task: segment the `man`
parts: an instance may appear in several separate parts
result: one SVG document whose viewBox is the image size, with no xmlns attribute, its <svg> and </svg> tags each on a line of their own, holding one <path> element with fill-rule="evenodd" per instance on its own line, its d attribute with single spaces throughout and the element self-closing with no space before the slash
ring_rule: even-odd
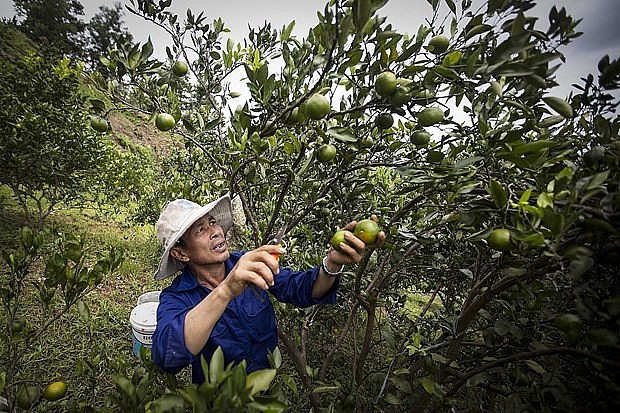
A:
<svg viewBox="0 0 620 413">
<path fill-rule="evenodd" d="M 366 245 L 351 233 L 345 238 L 349 245 L 341 244 L 341 251 L 330 249 L 321 266 L 301 272 L 281 267 L 275 257 L 286 252 L 280 245 L 265 245 L 246 253 L 229 252 L 225 234 L 233 224 L 230 197 L 226 195 L 205 206 L 183 199 L 168 203 L 164 208 L 156 225 L 156 233 L 165 250 L 154 278 L 161 280 L 181 270 L 181 274 L 161 294 L 157 314 L 157 327 L 153 336 L 152 357 L 156 364 L 166 371 L 175 373 L 191 363 L 193 382 L 200 383 L 205 380 L 200 364 L 201 354 L 209 361 L 217 347 L 222 347 L 226 363 L 246 360 L 248 372 L 269 367 L 268 354 L 277 346 L 277 333 L 274 308 L 268 296 L 267 291 L 280 301 L 303 307 L 319 304 L 335 304 L 339 275 L 346 264 L 359 263 Z M 379 246 L 386 237 L 382 231 L 378 239 Z M 354 220 L 344 228 L 352 230 L 355 225 Z"/>
</svg>

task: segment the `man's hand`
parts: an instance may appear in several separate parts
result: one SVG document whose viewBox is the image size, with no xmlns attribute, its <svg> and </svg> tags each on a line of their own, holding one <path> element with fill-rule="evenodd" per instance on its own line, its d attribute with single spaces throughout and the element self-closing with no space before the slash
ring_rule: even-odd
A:
<svg viewBox="0 0 620 413">
<path fill-rule="evenodd" d="M 281 246 L 275 245 L 264 245 L 243 255 L 228 275 L 220 285 L 225 287 L 228 291 L 231 298 L 235 297 L 241 294 L 245 288 L 252 284 L 264 290 L 266 290 L 274 284 L 274 275 L 279 274 L 279 261 L 273 256 L 285 253 L 285 250 Z"/>
<path fill-rule="evenodd" d="M 342 265 L 346 265 L 359 263 L 366 251 L 367 245 L 353 234 L 353 231 L 357 223 L 356 221 L 350 221 L 343 229 L 348 231 L 345 235 L 346 243 L 340 243 L 340 251 L 330 247 L 327 257 L 326 263 L 329 271 L 337 272 Z M 385 240 L 386 236 L 384 232 L 380 231 L 377 236 L 377 240 L 373 247 L 376 248 L 380 248 Z M 378 217 L 373 214 L 370 218 L 378 223 Z"/>
</svg>

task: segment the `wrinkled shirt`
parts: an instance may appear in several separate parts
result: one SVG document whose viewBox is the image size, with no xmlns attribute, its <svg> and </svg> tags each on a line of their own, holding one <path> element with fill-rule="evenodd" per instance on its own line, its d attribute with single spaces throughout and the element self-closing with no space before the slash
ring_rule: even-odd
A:
<svg viewBox="0 0 620 413">
<path fill-rule="evenodd" d="M 214 327 L 206 344 L 198 355 L 193 355 L 186 347 L 184 335 L 184 322 L 186 314 L 207 296 L 212 290 L 200 284 L 186 265 L 182 273 L 175 278 L 171 285 L 161 292 L 157 313 L 157 325 L 153 336 L 152 357 L 155 363 L 165 371 L 175 374 L 188 365 L 192 364 L 192 382 L 201 384 L 204 380 L 200 359 L 202 354 L 208 363 L 218 346 L 222 348 L 226 365 L 231 362 L 238 363 L 245 359 L 247 372 L 270 367 L 267 355 L 277 347 L 277 333 L 275 311 L 267 293 L 260 289 L 247 288 L 231 301 Z M 279 301 L 303 308 L 318 304 L 335 304 L 338 285 L 338 278 L 324 298 L 312 298 L 312 288 L 321 267 L 316 267 L 303 272 L 298 272 L 280 266 L 280 272 L 274 278 L 274 285 L 267 290 Z M 226 276 L 232 270 L 243 253 L 234 251 L 225 263 Z"/>
</svg>

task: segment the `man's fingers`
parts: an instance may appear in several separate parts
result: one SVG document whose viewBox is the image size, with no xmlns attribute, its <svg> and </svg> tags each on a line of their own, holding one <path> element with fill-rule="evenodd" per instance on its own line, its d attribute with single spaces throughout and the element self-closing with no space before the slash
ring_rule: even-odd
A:
<svg viewBox="0 0 620 413">
<path fill-rule="evenodd" d="M 353 232 L 354 229 L 357 223 L 357 221 L 350 221 L 346 226 L 341 229 L 346 230 Z"/>
</svg>

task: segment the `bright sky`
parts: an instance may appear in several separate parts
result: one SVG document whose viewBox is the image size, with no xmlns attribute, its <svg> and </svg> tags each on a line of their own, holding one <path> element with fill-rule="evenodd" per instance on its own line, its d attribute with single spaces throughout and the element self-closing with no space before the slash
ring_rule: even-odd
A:
<svg viewBox="0 0 620 413">
<path fill-rule="evenodd" d="M 617 0 L 538 0 L 538 6 L 532 12 L 542 17 L 537 26 L 542 29 L 548 26 L 548 12 L 553 4 L 566 7 L 567 11 L 575 17 L 584 19 L 578 28 L 585 34 L 568 47 L 563 50 L 568 62 L 557 72 L 557 79 L 561 86 L 553 92 L 560 96 L 565 96 L 571 91 L 570 84 L 592 72 L 596 73 L 596 65 L 602 56 L 609 54 L 612 59 L 620 57 L 620 8 Z M 205 11 L 210 20 L 221 16 L 227 27 L 231 29 L 231 37 L 238 41 L 246 37 L 248 26 L 257 27 L 266 21 L 271 22 L 273 28 L 279 29 L 292 20 L 296 21 L 295 35 L 305 37 L 309 28 L 317 23 L 317 12 L 324 9 L 327 0 L 223 0 L 215 1 L 173 0 L 172 11 L 184 17 L 187 9 L 191 8 L 194 13 Z M 387 16 L 394 28 L 402 32 L 416 33 L 419 26 L 430 13 L 430 7 L 426 0 L 390 0 L 386 6 L 379 11 L 380 15 Z M 142 42 L 150 36 L 163 57 L 163 46 L 171 43 L 162 31 L 126 12 L 125 17 L 126 24 L 136 40 Z M 123 4 L 131 4 L 126 0 L 81 0 L 85 10 L 84 20 L 89 20 L 98 10 L 99 5 L 103 4 L 110 7 L 117 1 Z M 0 5 L 0 18 L 14 15 L 12 0 L 1 0 Z"/>
</svg>

